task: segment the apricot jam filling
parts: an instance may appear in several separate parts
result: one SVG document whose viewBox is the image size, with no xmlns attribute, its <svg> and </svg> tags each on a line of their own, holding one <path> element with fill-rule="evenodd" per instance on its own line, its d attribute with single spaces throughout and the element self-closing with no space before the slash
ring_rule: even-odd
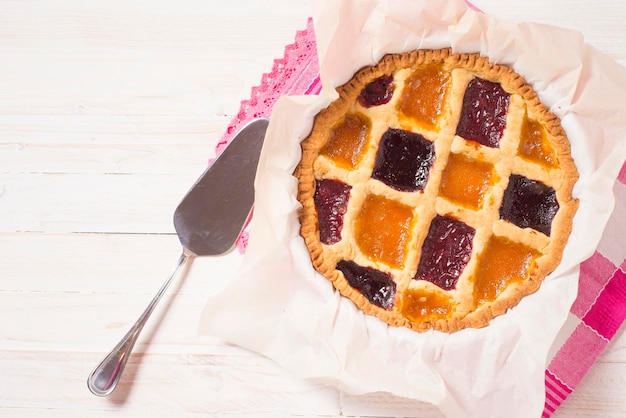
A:
<svg viewBox="0 0 626 418">
<path fill-rule="evenodd" d="M 488 188 L 493 185 L 496 179 L 496 175 L 493 166 L 489 163 L 476 160 L 470 157 L 465 156 L 458 154 L 450 153 L 447 165 L 443 172 L 439 191 L 440 195 L 448 199 L 465 207 L 476 210 L 482 207 L 483 197 Z"/>
<path fill-rule="evenodd" d="M 510 94 L 505 91 L 500 84 L 479 78 L 473 78 L 465 90 L 460 118 L 457 128 L 456 134 L 468 140 L 473 141 L 488 147 L 498 148 L 504 130 L 506 126 L 506 120 L 510 98 Z"/>
<path fill-rule="evenodd" d="M 423 190 L 427 183 L 431 167 L 435 159 L 435 153 L 434 144 L 418 134 L 400 129 L 389 129 L 382 136 L 372 172 L 372 178 L 379 180 L 390 187 L 400 191 L 409 192 Z"/>
<path fill-rule="evenodd" d="M 329 179 L 316 180 L 316 189 L 314 195 L 314 201 L 318 215 L 318 219 L 320 234 L 320 241 L 324 244 L 329 245 L 337 243 L 341 240 L 341 233 L 343 226 L 343 218 L 347 209 L 348 202 L 351 186 L 340 181 Z"/>
<path fill-rule="evenodd" d="M 488 242 L 484 250 L 479 257 L 474 279 L 474 299 L 477 306 L 495 300 L 503 291 L 507 287 L 513 283 L 520 282 L 528 278 L 528 273 L 535 259 L 540 255 L 537 251 L 519 243 L 514 242 L 504 237 L 492 236 Z"/>
<path fill-rule="evenodd" d="M 455 288 L 459 277 L 470 259 L 473 246 L 472 241 L 475 233 L 475 229 L 458 220 L 438 215 L 432 220 L 428 234 L 422 246 L 422 252 L 416 274 L 414 278 L 418 280 L 426 280 L 445 290 L 450 290 Z"/>
<path fill-rule="evenodd" d="M 329 140 L 324 147 L 320 150 L 320 154 L 332 160 L 339 166 L 346 169 L 354 169 L 361 161 L 363 150 L 370 136 L 371 124 L 369 118 L 359 113 L 352 113 L 345 116 L 346 117 L 331 129 Z"/>
<path fill-rule="evenodd" d="M 405 258 L 406 248 L 409 237 L 409 230 L 414 218 L 413 211 L 411 207 L 375 194 L 369 194 L 365 199 L 360 212 L 356 218 L 354 227 L 355 239 L 357 244 L 365 256 L 375 261 L 381 261 L 395 268 L 402 268 Z"/>
<path fill-rule="evenodd" d="M 439 65 L 431 65 L 414 71 L 406 80 L 398 106 L 399 111 L 406 117 L 411 118 L 418 124 L 428 129 L 432 130 L 437 128 L 439 118 L 443 112 L 445 98 L 450 76 L 448 71 L 446 71 Z"/>
<path fill-rule="evenodd" d="M 556 157 L 553 150 L 548 141 L 545 130 L 539 122 L 532 120 L 525 113 L 522 123 L 518 153 L 521 157 L 548 167 L 553 167 L 557 165 Z"/>
<path fill-rule="evenodd" d="M 452 298 L 446 295 L 422 289 L 408 289 L 404 294 L 401 306 L 401 310 L 402 314 L 411 320 L 418 321 L 430 320 L 449 317 L 454 311 L 454 304 Z"/>
</svg>

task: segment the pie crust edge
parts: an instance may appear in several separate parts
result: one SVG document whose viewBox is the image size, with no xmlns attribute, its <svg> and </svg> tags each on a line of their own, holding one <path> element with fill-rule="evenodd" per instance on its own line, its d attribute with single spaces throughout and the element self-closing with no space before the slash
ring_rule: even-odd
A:
<svg viewBox="0 0 626 418">
<path fill-rule="evenodd" d="M 393 326 L 403 326 L 421 332 L 433 329 L 445 332 L 454 332 L 467 327 L 478 328 L 486 326 L 493 317 L 500 315 L 519 303 L 523 297 L 537 291 L 546 275 L 550 273 L 560 264 L 563 252 L 572 229 L 573 217 L 578 207 L 578 200 L 571 197 L 574 185 L 578 178 L 578 173 L 570 151 L 570 144 L 558 116 L 551 112 L 540 100 L 537 94 L 521 75 L 508 66 L 491 63 L 488 59 L 477 54 L 453 54 L 450 48 L 436 50 L 418 50 L 407 53 L 386 55 L 375 65 L 358 70 L 351 80 L 336 89 L 339 97 L 316 115 L 311 132 L 301 143 L 302 157 L 294 173 L 298 181 L 297 199 L 302 205 L 299 215 L 301 226 L 301 234 L 309 251 L 314 268 L 332 282 L 340 294 L 350 299 L 364 312 L 375 316 Z M 558 159 L 561 176 L 559 180 L 561 187 L 555 188 L 559 209 L 552 223 L 552 230 L 548 252 L 536 259 L 535 266 L 526 280 L 509 286 L 499 297 L 460 318 L 455 317 L 415 322 L 394 311 L 389 311 L 370 303 L 364 295 L 349 285 L 342 273 L 335 268 L 335 264 L 325 259 L 323 245 L 320 241 L 317 214 L 314 202 L 315 180 L 313 165 L 326 141 L 325 133 L 344 115 L 366 85 L 377 78 L 400 68 L 412 67 L 416 68 L 433 63 L 442 63 L 447 60 L 457 67 L 464 68 L 479 77 L 500 83 L 507 92 L 521 96 L 535 119 L 540 121 L 551 137 L 551 144 Z"/>
</svg>

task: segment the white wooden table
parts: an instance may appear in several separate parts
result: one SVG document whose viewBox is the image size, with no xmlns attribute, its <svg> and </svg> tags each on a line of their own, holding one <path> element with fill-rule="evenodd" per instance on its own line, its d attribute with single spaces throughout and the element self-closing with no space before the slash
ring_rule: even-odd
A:
<svg viewBox="0 0 626 418">
<path fill-rule="evenodd" d="M 435 407 L 388 396 L 351 396 L 334 389 L 295 379 L 266 358 L 211 338 L 196 336 L 197 321 L 208 295 L 234 274 L 241 257 L 236 251 L 224 257 L 196 259 L 183 279 L 174 284 L 142 334 L 118 389 L 108 398 L 96 398 L 86 389 L 86 376 L 136 319 L 175 264 L 181 249 L 172 224 L 172 213 L 177 203 L 214 154 L 215 144 L 245 98 L 299 30 L 305 28 L 311 5 L 305 0 L 188 0 L 170 1 L 111 0 L 99 3 L 76 0 L 0 0 L 0 374 L 0 416 L 119 417 L 168 417 L 225 416 L 288 417 L 384 416 L 441 417 Z M 529 1 L 475 0 L 474 4 L 497 17 L 549 23 L 580 30 L 591 44 L 626 65 L 626 3 L 621 0 L 575 0 Z M 555 416 L 560 417 L 626 416 L 626 336 L 621 330 L 586 378 Z"/>
</svg>

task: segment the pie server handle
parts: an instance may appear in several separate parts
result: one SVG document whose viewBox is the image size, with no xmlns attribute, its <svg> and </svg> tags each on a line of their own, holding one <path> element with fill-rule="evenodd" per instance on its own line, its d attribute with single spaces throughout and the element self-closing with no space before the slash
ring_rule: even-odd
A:
<svg viewBox="0 0 626 418">
<path fill-rule="evenodd" d="M 254 197 L 254 180 L 263 142 L 269 121 L 265 119 L 256 119 L 244 127 L 230 142 L 218 157 L 199 178 L 182 200 L 174 214 L 174 224 L 183 248 L 177 266 L 158 291 L 145 310 L 122 339 L 90 374 L 87 380 L 87 386 L 92 393 L 98 396 L 109 396 L 117 386 L 135 344 L 144 326 L 163 295 L 177 274 L 190 258 L 196 256 L 219 255 L 229 251 L 234 245 L 251 213 Z"/>
</svg>

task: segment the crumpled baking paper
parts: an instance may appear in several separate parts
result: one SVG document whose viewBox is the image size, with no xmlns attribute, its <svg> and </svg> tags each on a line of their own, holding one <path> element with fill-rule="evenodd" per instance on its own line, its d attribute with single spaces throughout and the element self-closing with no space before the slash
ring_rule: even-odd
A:
<svg viewBox="0 0 626 418">
<path fill-rule="evenodd" d="M 256 198 L 249 243 L 239 273 L 218 292 L 210 297 L 200 320 L 199 333 L 216 336 L 273 359 L 297 376 L 329 384 L 356 395 L 380 391 L 432 403 L 448 417 L 540 417 L 545 402 L 544 374 L 550 349 L 577 294 L 579 264 L 593 253 L 614 205 L 612 186 L 626 155 L 626 72 L 622 67 L 584 43 L 581 33 L 544 25 L 500 21 L 470 9 L 462 0 L 439 1 L 425 0 L 381 1 L 367 0 L 325 0 L 318 3 L 314 18 L 323 88 L 319 96 L 283 97 L 274 106 L 255 182 Z M 510 65 L 533 85 L 544 103 L 562 118 L 581 177 L 573 190 L 580 204 L 562 262 L 535 293 L 524 298 L 519 305 L 481 329 L 467 329 L 451 334 L 434 331 L 423 333 L 391 327 L 357 309 L 351 301 L 340 296 L 327 280 L 313 270 L 305 244 L 299 233 L 297 183 L 292 174 L 301 156 L 300 143 L 309 133 L 315 114 L 336 98 L 334 87 L 347 82 L 358 68 L 376 63 L 384 54 L 409 51 L 418 48 L 439 48 L 452 46 L 454 52 L 479 52 L 493 62 Z"/>
</svg>

